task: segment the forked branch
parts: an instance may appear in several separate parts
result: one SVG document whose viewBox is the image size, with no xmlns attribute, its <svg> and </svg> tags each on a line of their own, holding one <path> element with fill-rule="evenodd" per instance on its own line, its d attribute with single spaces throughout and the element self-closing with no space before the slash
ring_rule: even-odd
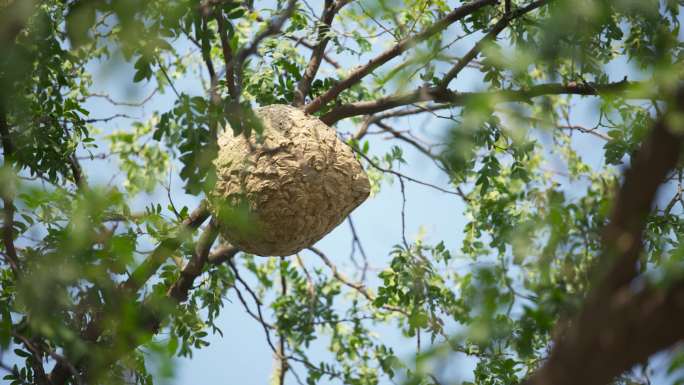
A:
<svg viewBox="0 0 684 385">
<path fill-rule="evenodd" d="M 159 268 L 178 248 L 191 232 L 198 228 L 210 215 L 209 207 L 207 202 L 203 201 L 198 208 L 191 213 L 181 224 L 175 235 L 162 241 L 148 257 L 131 274 L 128 280 L 122 284 L 122 288 L 131 293 L 137 292 L 156 272 Z"/>
<path fill-rule="evenodd" d="M 546 4 L 550 0 L 540 0 L 511 12 L 507 12 L 482 39 L 475 44 L 445 75 L 439 83 L 439 87 L 446 89 L 451 81 L 470 63 L 476 58 L 487 43 L 496 39 L 497 35 L 505 29 L 509 25 L 511 21 Z"/>
<path fill-rule="evenodd" d="M 405 38 L 395 45 L 374 58 L 364 65 L 353 70 L 347 77 L 336 84 L 323 94 L 319 96 L 310 103 L 306 105 L 304 111 L 310 114 L 316 112 L 329 102 L 336 98 L 342 92 L 348 89 L 379 67 L 419 43 L 422 42 L 456 22 L 473 13 L 485 6 L 495 4 L 499 0 L 476 0 L 459 7 L 418 34 Z"/>
<path fill-rule="evenodd" d="M 216 224 L 212 221 L 203 232 L 198 241 L 191 259 L 181 271 L 180 277 L 171 285 L 166 294 L 166 299 L 178 304 L 187 300 L 189 291 L 192 287 L 194 281 L 202 272 L 209 259 L 211 247 L 219 233 Z M 154 306 L 150 306 L 156 294 L 151 294 L 141 305 L 139 311 L 143 329 L 151 334 L 157 333 L 164 318 L 156 311 Z M 84 340 L 96 344 L 97 348 L 107 349 L 107 341 L 97 341 L 104 331 L 101 318 L 94 317 L 89 323 L 81 336 Z M 60 361 L 55 366 L 48 377 L 52 385 L 61 385 L 66 383 L 73 374 L 73 369 Z M 141 342 L 140 338 L 128 341 L 128 351 L 118 351 L 108 356 L 106 364 L 111 365 L 121 358 L 123 354 L 136 348 Z M 205 208 L 203 204 L 199 209 L 194 212 L 194 221 L 188 218 L 186 226 L 199 226 L 201 217 L 205 219 L 203 211 Z M 86 366 L 86 362 L 82 361 L 75 364 L 79 368 Z M 115 329 L 112 335 L 121 335 Z M 125 290 L 134 288 L 122 286 Z M 226 249 L 221 253 L 229 253 Z"/>
<path fill-rule="evenodd" d="M 302 77 L 298 84 L 295 92 L 293 105 L 300 106 L 304 104 L 305 99 L 309 92 L 311 84 L 315 77 L 322 62 L 326 47 L 330 39 L 330 29 L 335 15 L 351 0 L 326 0 L 321 22 L 318 27 L 318 42 L 313 48 L 311 57 Z"/>
<path fill-rule="evenodd" d="M 257 50 L 260 43 L 265 39 L 280 32 L 286 21 L 291 17 L 295 10 L 297 1 L 295 0 L 289 0 L 285 8 L 280 14 L 280 15 L 271 20 L 266 27 L 255 36 L 251 43 L 241 50 L 236 53 L 234 60 L 230 61 L 230 65 L 226 68 L 226 72 L 230 71 L 234 72 L 236 77 L 236 94 L 240 96 L 242 85 L 242 68 L 247 58 L 256 53 Z"/>
</svg>

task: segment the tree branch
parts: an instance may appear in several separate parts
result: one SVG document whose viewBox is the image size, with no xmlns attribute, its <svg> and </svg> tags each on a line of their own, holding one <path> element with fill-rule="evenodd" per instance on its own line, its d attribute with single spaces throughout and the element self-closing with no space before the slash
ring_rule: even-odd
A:
<svg viewBox="0 0 684 385">
<path fill-rule="evenodd" d="M 642 244 L 642 234 L 644 223 L 651 209 L 657 190 L 670 170 L 674 168 L 680 158 L 683 140 L 680 127 L 672 127 L 673 119 L 662 119 L 657 122 L 650 135 L 642 145 L 624 176 L 624 182 L 616 199 L 610 220 L 603 231 L 602 240 L 605 250 L 600 260 L 597 273 L 600 284 L 592 295 L 600 297 L 630 283 L 638 273 L 638 259 Z M 671 112 L 670 117 L 684 110 L 684 87 L 679 96 L 678 105 L 670 107 Z"/>
<path fill-rule="evenodd" d="M 548 3 L 548 0 L 539 0 L 519 9 L 517 9 L 513 12 L 507 12 L 482 39 L 476 43 L 474 47 L 463 56 L 447 73 L 440 82 L 438 86 L 442 88 L 446 89 L 451 81 L 473 60 L 478 56 L 485 44 L 496 39 L 496 36 L 508 26 L 511 21 L 523 15 Z"/>
<path fill-rule="evenodd" d="M 331 269 L 334 277 L 343 284 L 353 289 L 358 292 L 367 299 L 371 303 L 375 300 L 375 296 L 370 292 L 362 282 L 355 283 L 350 280 L 340 272 L 338 270 L 334 263 L 320 250 L 312 246 L 312 247 L 307 248 L 319 257 L 324 263 L 327 266 Z M 382 308 L 393 312 L 398 312 L 405 315 L 408 315 L 404 309 L 390 305 L 383 305 Z"/>
<path fill-rule="evenodd" d="M 684 281 L 680 281 L 666 289 L 649 288 L 637 294 L 632 294 L 628 288 L 624 288 L 608 298 L 604 298 L 601 304 L 602 310 L 585 311 L 571 327 L 571 331 L 556 341 L 551 355 L 544 365 L 529 379 L 522 385 L 568 385 L 572 384 L 601 385 L 608 384 L 614 378 L 639 363 L 645 362 L 652 354 L 669 347 L 684 338 L 684 330 L 681 326 L 684 322 Z"/>
<path fill-rule="evenodd" d="M 241 250 L 231 245 L 227 244 L 224 244 L 219 246 L 214 250 L 210 252 L 207 259 L 207 263 L 214 265 L 219 265 L 233 258 Z"/>
<path fill-rule="evenodd" d="M 377 113 L 401 106 L 427 101 L 447 104 L 451 106 L 463 106 L 472 100 L 493 99 L 496 103 L 511 102 L 526 102 L 536 97 L 547 95 L 573 94 L 578 95 L 596 95 L 621 93 L 623 97 L 642 98 L 649 98 L 654 97 L 644 92 L 639 92 L 641 88 L 647 89 L 653 86 L 647 82 L 637 82 L 621 81 L 607 84 L 585 83 L 570 83 L 566 84 L 554 83 L 536 85 L 526 89 L 473 92 L 460 92 L 443 89 L 439 87 L 422 87 L 406 94 L 397 94 L 371 101 L 364 101 L 343 105 L 335 108 L 321 117 L 321 121 L 330 126 L 340 120 L 350 117 Z"/>
<path fill-rule="evenodd" d="M 4 216 L 3 216 L 2 239 L 5 250 L 6 260 L 17 279 L 20 275 L 19 260 L 16 248 L 14 244 L 14 207 L 13 200 L 4 193 L 2 198 L 3 202 L 3 210 Z"/>
<path fill-rule="evenodd" d="M 170 238 L 163 240 L 155 249 L 131 274 L 128 280 L 122 284 L 122 288 L 130 293 L 134 293 L 138 291 L 143 284 L 152 276 L 169 256 L 169 255 L 179 248 L 182 243 L 192 231 L 199 227 L 210 215 L 209 207 L 207 202 L 203 201 L 198 208 L 191 213 L 181 224 L 176 234 Z"/>
<path fill-rule="evenodd" d="M 6 112 L 1 99 L 0 101 L 0 140 L 2 144 L 4 160 L 5 164 L 10 164 L 14 154 L 14 147 L 11 139 L 9 125 L 7 121 Z"/>
<path fill-rule="evenodd" d="M 218 234 L 217 225 L 212 221 L 200 237 L 190 261 L 182 270 L 180 276 L 167 291 L 167 298 L 181 304 L 185 301 L 196 277 L 201 274 L 202 270 L 208 259 L 210 249 Z M 163 318 L 155 311 L 153 306 L 149 306 L 149 298 L 144 301 L 140 310 L 142 316 L 143 328 L 152 334 L 157 333 Z M 60 360 L 55 366 L 50 374 L 49 379 L 53 385 L 64 385 L 72 374 L 70 368 Z M 89 342 L 95 342 L 103 332 L 100 318 L 95 316 L 81 334 L 81 338 Z M 203 215 L 206 207 L 204 203 L 183 222 L 184 227 L 197 227 L 208 217 Z M 115 363 L 125 351 L 116 351 L 107 357 L 109 365 Z M 129 342 L 128 351 L 135 349 L 141 342 L 138 338 Z M 76 366 L 81 367 L 85 364 L 83 358 Z M 121 286 L 129 290 L 133 289 L 125 285 Z M 161 245 L 153 253 L 161 249 Z M 100 348 L 107 349 L 106 345 Z M 116 331 L 112 334 L 118 336 Z"/>
<path fill-rule="evenodd" d="M 242 84 L 242 67 L 246 59 L 255 53 L 261 41 L 270 36 L 277 34 L 282 28 L 284 24 L 293 14 L 296 8 L 296 0 L 289 0 L 283 12 L 277 17 L 270 21 L 265 29 L 254 37 L 254 39 L 249 46 L 239 51 L 236 55 L 233 68 L 227 68 L 227 72 L 229 70 L 236 71 L 237 82 L 236 86 L 238 96 L 241 92 Z"/>
<path fill-rule="evenodd" d="M 205 32 L 203 37 L 196 36 L 200 39 L 202 58 L 206 65 L 210 80 L 210 94 L 211 102 L 215 104 L 220 103 L 217 92 L 218 79 L 211 55 L 211 45 Z M 203 14 L 202 19 L 202 29 L 206 32 L 208 30 L 207 19 Z M 169 83 L 172 84 L 169 77 Z M 199 34 L 199 30 L 195 33 Z"/>
<path fill-rule="evenodd" d="M 218 24 L 218 28 L 226 71 L 226 81 L 229 93 L 233 99 L 237 99 L 238 94 L 235 82 L 235 75 L 232 63 L 234 59 L 225 25 L 225 20 L 221 11 L 217 11 L 215 16 Z"/>
<path fill-rule="evenodd" d="M 552 385 L 577 384 L 598 385 L 608 383 L 611 379 L 660 350 L 669 346 L 684 338 L 684 278 L 668 288 L 647 288 L 638 292 L 631 284 L 638 274 L 638 261 L 642 248 L 642 232 L 658 188 L 681 157 L 681 151 L 684 140 L 682 134 L 682 122 L 673 117 L 684 111 L 684 86 L 678 92 L 675 100 L 670 105 L 670 113 L 656 123 L 651 133 L 633 159 L 631 166 L 625 175 L 608 223 L 603 232 L 603 251 L 599 258 L 595 273 L 596 283 L 588 295 L 582 310 L 571 323 L 567 331 L 554 341 L 554 347 L 548 360 L 525 384 L 532 385 Z"/>
<path fill-rule="evenodd" d="M 305 47 L 311 50 L 315 49 L 315 45 L 305 40 L 304 41 L 304 37 L 297 38 L 293 36 L 286 36 L 286 38 L 292 40 L 296 42 L 295 47 L 300 44 Z M 337 69 L 341 69 L 343 67 L 339 63 L 324 52 L 322 57 L 324 61 L 325 61 L 332 66 Z"/>
<path fill-rule="evenodd" d="M 42 362 L 43 352 L 44 349 L 40 348 L 32 341 L 30 339 L 15 331 L 12 331 L 12 335 L 23 343 L 32 354 L 34 358 L 40 363 Z M 83 380 L 72 364 L 68 362 L 65 358 L 45 345 L 46 353 L 57 362 L 67 367 L 75 378 L 77 384 L 83 384 Z M 50 384 L 42 366 L 40 365 L 40 370 L 43 381 L 47 384 Z"/>
<path fill-rule="evenodd" d="M 32 341 L 16 332 L 12 331 L 12 336 L 21 341 L 31 354 L 31 367 L 33 368 L 35 379 L 39 385 L 50 385 L 50 382 L 45 372 L 43 364 L 43 354 L 42 350 L 38 349 Z"/>
<path fill-rule="evenodd" d="M 2 192 L 3 208 L 3 216 L 2 239 L 5 250 L 6 260 L 17 279 L 20 274 L 18 254 L 14 244 L 14 203 L 9 191 L 3 191 L 11 187 L 6 185 Z M 4 165 L 11 167 L 13 163 L 14 155 L 14 147 L 11 140 L 9 126 L 7 122 L 4 107 L 0 99 L 0 137 L 2 144 L 4 161 Z"/>
<path fill-rule="evenodd" d="M 345 78 L 308 104 L 305 107 L 304 111 L 309 114 L 316 112 L 326 104 L 337 97 L 340 93 L 349 88 L 380 66 L 392 59 L 400 55 L 410 48 L 443 30 L 455 22 L 473 13 L 479 9 L 485 6 L 497 3 L 498 0 L 477 0 L 458 7 L 443 18 L 439 20 L 423 31 L 413 36 L 405 38 L 395 45 L 369 61 L 369 62 L 353 71 Z"/>
<path fill-rule="evenodd" d="M 196 277 L 200 275 L 204 267 L 207 262 L 211 247 L 218 236 L 218 226 L 212 219 L 208 226 L 199 238 L 195 251 L 192 257 L 185 267 L 181 270 L 181 275 L 177 281 L 171 286 L 167 292 L 167 296 L 174 299 L 179 303 L 184 302 L 187 298 L 188 293 Z"/>
<path fill-rule="evenodd" d="M 350 0 L 325 0 L 324 10 L 321 21 L 318 27 L 318 44 L 315 45 L 309 62 L 302 77 L 299 82 L 295 91 L 293 105 L 298 106 L 302 106 L 309 92 L 311 84 L 315 77 L 321 64 L 326 47 L 330 39 L 329 33 L 334 18 L 341 8 L 350 2 Z"/>
</svg>

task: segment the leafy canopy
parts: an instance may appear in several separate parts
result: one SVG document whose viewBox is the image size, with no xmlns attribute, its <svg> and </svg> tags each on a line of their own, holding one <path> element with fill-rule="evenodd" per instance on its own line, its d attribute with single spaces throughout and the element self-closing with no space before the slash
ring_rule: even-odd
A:
<svg viewBox="0 0 684 385">
<path fill-rule="evenodd" d="M 266 344 L 275 358 L 272 382 L 374 384 L 403 381 L 413 384 L 443 384 L 455 380 L 447 369 L 465 357 L 475 368 L 463 377 L 475 384 L 649 383 L 649 356 L 669 348 L 658 362 L 679 383 L 684 357 L 673 345 L 682 339 L 682 236 L 681 100 L 676 92 L 681 75 L 680 1 L 674 0 L 474 0 L 470 1 L 416 0 L 225 1 L 217 0 L 0 0 L 0 106 L 2 229 L 0 252 L 0 363 L 9 384 L 155 384 L 169 374 L 173 356 L 188 357 L 223 335 L 217 319 L 232 317 L 223 308 L 228 300 L 239 304 L 265 331 L 253 344 Z M 387 199 L 386 190 L 400 187 L 402 224 L 394 246 L 379 255 L 366 254 L 361 241 L 373 238 L 350 225 L 352 268 L 343 268 L 348 250 L 306 250 L 296 256 L 268 259 L 243 253 L 219 239 L 206 199 L 213 185 L 217 134 L 225 127 L 258 141 L 263 128 L 251 108 L 278 103 L 296 105 L 333 127 L 358 155 L 372 182 L 374 199 Z M 454 240 L 405 236 L 405 188 L 414 184 L 462 205 L 464 222 L 454 222 Z M 154 92 L 140 103 L 123 102 L 93 91 L 98 80 L 90 68 L 120 59 L 132 68 L 120 83 L 148 85 Z M 441 177 L 435 184 L 414 174 L 406 152 L 427 158 Z M 397 128 L 415 115 L 428 120 L 424 130 Z M 245 211 L 232 207 L 221 220 L 245 221 Z M 150 112 L 143 107 L 162 96 L 172 104 Z M 377 332 L 389 328 L 401 334 L 397 341 L 382 339 Z M 203 87 L 201 92 L 186 91 L 179 84 L 190 81 Z M 182 192 L 170 187 L 170 179 L 182 181 Z M 392 140 L 389 146 L 376 139 L 379 132 Z M 417 355 L 404 355 L 409 340 Z M 172 195 L 184 196 L 184 205 L 175 204 Z M 102 173 L 116 176 L 103 183 Z"/>
</svg>

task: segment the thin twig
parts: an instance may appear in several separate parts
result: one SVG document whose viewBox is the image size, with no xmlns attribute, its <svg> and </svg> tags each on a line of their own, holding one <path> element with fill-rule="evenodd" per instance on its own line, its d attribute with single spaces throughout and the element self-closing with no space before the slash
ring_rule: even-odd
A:
<svg viewBox="0 0 684 385">
<path fill-rule="evenodd" d="M 559 125 L 558 128 L 560 129 L 575 130 L 583 133 L 587 133 L 594 136 L 606 141 L 610 141 L 611 139 L 609 136 L 600 132 L 595 129 L 583 127 L 584 126 L 574 125 Z"/>
<path fill-rule="evenodd" d="M 481 40 L 477 42 L 473 48 L 464 55 L 445 75 L 441 80 L 438 86 L 441 88 L 446 89 L 451 81 L 473 60 L 479 55 L 485 44 L 495 39 L 497 35 L 507 27 L 511 21 L 525 14 L 546 4 L 550 0 L 541 0 L 532 3 L 511 13 L 507 13 L 502 19 L 498 21 L 490 31 Z"/>
<path fill-rule="evenodd" d="M 177 98 L 180 98 L 180 94 L 176 88 L 174 83 L 173 81 L 168 74 L 161 60 L 158 60 L 160 68 L 161 71 L 164 76 L 168 82 Z"/>
<path fill-rule="evenodd" d="M 355 283 L 350 280 L 341 273 L 338 270 L 334 263 L 320 250 L 312 246 L 312 247 L 307 248 L 319 257 L 331 270 L 335 278 L 343 284 L 355 290 L 365 297 L 371 304 L 376 298 L 369 292 L 364 283 L 360 282 Z M 381 308 L 406 315 L 409 314 L 404 309 L 389 305 L 383 305 Z"/>
<path fill-rule="evenodd" d="M 57 361 L 68 367 L 72 375 L 76 379 L 76 383 L 80 385 L 84 383 L 83 379 L 73 364 L 72 364 L 64 357 L 46 346 L 46 353 L 51 357 Z M 16 338 L 22 341 L 23 344 L 35 355 L 41 356 L 43 355 L 39 352 L 43 351 L 37 347 L 26 337 L 22 335 L 15 331 L 12 331 L 12 335 Z"/>
<path fill-rule="evenodd" d="M 238 271 L 236 267 L 230 258 L 227 262 L 233 272 L 235 276 L 237 281 L 241 283 L 245 289 L 249 292 L 253 299 L 257 307 L 258 319 L 262 326 L 264 330 L 268 344 L 274 353 L 274 354 L 278 351 L 272 341 L 269 329 L 273 329 L 274 327 L 266 322 L 263 317 L 261 309 L 262 304 L 258 297 L 247 283 L 243 280 Z M 246 307 L 246 302 L 243 297 L 241 300 Z M 242 298 L 242 295 L 238 292 L 238 296 Z"/>
<path fill-rule="evenodd" d="M 278 352 L 276 355 L 276 365 L 278 365 L 278 385 L 285 385 L 285 377 L 287 373 L 288 369 L 288 364 L 287 359 L 285 354 L 286 346 L 286 338 L 282 330 L 278 327 L 278 332 L 280 335 L 278 348 Z M 281 294 L 281 296 L 287 296 L 287 283 L 285 267 L 284 262 L 284 258 L 283 256 L 280 265 Z"/>
<path fill-rule="evenodd" d="M 296 0 L 289 0 L 285 8 L 280 15 L 269 22 L 266 28 L 255 36 L 250 45 L 236 53 L 236 59 L 230 63 L 234 63 L 234 70 L 236 74 L 237 82 L 236 87 L 238 96 L 241 92 L 242 84 L 242 67 L 246 59 L 255 53 L 261 41 L 270 36 L 277 34 L 282 28 L 284 24 L 293 14 L 296 8 Z"/>
<path fill-rule="evenodd" d="M 304 37 L 299 37 L 299 38 L 292 36 L 288 35 L 284 37 L 290 40 L 295 41 L 295 47 L 300 44 L 306 48 L 312 50 L 316 47 L 311 42 L 306 41 Z M 335 59 L 331 58 L 328 54 L 324 52 L 323 55 L 323 59 L 329 64 L 336 69 L 340 69 L 343 67 Z"/>
<path fill-rule="evenodd" d="M 352 235 L 352 251 L 350 257 L 355 263 L 354 254 L 357 247 L 362 256 L 363 262 L 362 272 L 361 277 L 361 281 L 365 282 L 367 272 L 369 267 L 368 258 L 366 253 L 363 247 L 357 232 L 353 220 L 350 214 L 347 219 Z"/>
<path fill-rule="evenodd" d="M 101 118 L 93 118 L 84 120 L 85 123 L 107 122 L 108 122 L 115 119 L 121 118 L 135 120 L 140 120 L 140 118 L 139 117 L 135 117 L 127 114 L 121 113 L 117 113 L 115 114 L 107 117 Z"/>
<path fill-rule="evenodd" d="M 429 187 L 441 192 L 448 194 L 455 195 L 461 197 L 465 201 L 469 200 L 464 193 L 459 190 L 455 191 L 448 190 L 432 184 L 418 180 L 391 169 L 387 169 L 382 167 L 378 165 L 369 157 L 365 154 L 359 149 L 352 146 L 352 149 L 363 158 L 374 168 L 381 172 L 388 173 L 407 180 L 424 186 Z"/>
<path fill-rule="evenodd" d="M 111 98 L 110 95 L 102 93 L 91 93 L 86 95 L 86 97 L 93 97 L 102 98 L 108 101 L 110 104 L 118 106 L 136 107 L 140 107 L 147 103 L 158 91 L 158 89 L 154 89 L 149 95 L 139 102 L 127 102 L 117 101 Z"/>
<path fill-rule="evenodd" d="M 405 232 L 406 223 L 405 218 L 406 200 L 405 185 L 403 179 L 403 177 L 399 177 L 402 198 L 401 219 L 401 229 L 402 239 L 404 246 L 407 251 L 409 250 L 409 246 L 406 237 Z"/>
</svg>

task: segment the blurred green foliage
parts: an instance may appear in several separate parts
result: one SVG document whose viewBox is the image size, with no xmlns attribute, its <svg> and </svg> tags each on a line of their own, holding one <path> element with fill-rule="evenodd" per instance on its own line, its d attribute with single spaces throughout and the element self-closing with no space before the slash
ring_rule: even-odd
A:
<svg viewBox="0 0 684 385">
<path fill-rule="evenodd" d="M 463 356 L 475 361 L 472 384 L 516 384 L 538 368 L 546 357 L 556 326 L 578 309 L 591 283 L 589 272 L 601 250 L 600 233 L 613 202 L 621 165 L 628 164 L 662 110 L 662 100 L 631 99 L 627 92 L 602 93 L 596 100 L 595 128 L 572 124 L 579 98 L 561 93 L 504 102 L 505 93 L 551 82 L 589 87 L 619 82 L 636 72 L 645 81 L 631 88 L 668 94 L 681 78 L 683 52 L 679 26 L 682 0 L 553 0 L 511 21 L 498 39 L 486 42 L 468 70 L 482 92 L 455 107 L 418 103 L 447 120 L 450 129 L 427 152 L 466 205 L 461 247 L 450 250 L 444 244 L 399 236 L 376 276 L 361 265 L 348 277 L 323 256 L 320 264 L 296 257 L 263 259 L 242 253 L 215 264 L 209 255 L 183 301 L 170 295 L 201 242 L 189 222 L 192 208 L 151 201 L 141 212 L 134 212 L 134 200 L 167 186 L 168 174 L 177 169 L 186 192 L 201 199 L 213 187 L 217 131 L 228 124 L 236 135 L 259 136 L 262 128 L 251 112 L 252 106 L 291 102 L 311 55 L 300 43 L 316 43 L 319 17 L 300 1 L 286 23 L 242 62 L 229 62 L 226 49 L 238 58 L 287 6 L 285 2 L 170 0 L 0 0 L 0 126 L 3 144 L 0 192 L 3 202 L 4 241 L 0 249 L 0 359 L 12 353 L 20 364 L 4 367 L 3 379 L 11 384 L 45 383 L 152 384 L 172 375 L 171 358 L 189 356 L 209 344 L 209 333 L 223 335 L 217 323 L 229 294 L 265 329 L 268 346 L 285 361 L 288 382 L 370 385 L 393 380 L 416 384 L 437 384 L 441 369 Z M 330 63 L 312 82 L 307 101 L 320 96 L 349 74 L 355 61 L 363 63 L 386 47 L 431 26 L 462 2 L 441 0 L 357 0 L 340 11 L 330 35 L 328 54 L 345 58 L 341 69 Z M 439 85 L 443 75 L 455 61 L 452 47 L 469 47 L 506 15 L 503 2 L 480 8 L 347 89 L 317 113 L 324 114 L 342 105 Z M 131 83 L 152 82 L 159 92 L 175 92 L 174 106 L 143 121 L 134 120 L 126 129 L 108 132 L 85 106 L 92 97 L 93 76 L 85 66 L 107 61 L 120 52 L 132 66 Z M 646 225 L 642 267 L 658 285 L 682 272 L 682 168 L 676 169 Z M 362 136 L 349 140 L 370 175 L 374 196 L 389 182 L 413 183 L 399 172 L 407 161 L 400 146 L 380 154 Z M 115 158 L 123 188 L 88 183 L 88 170 L 79 160 L 102 161 Z M 196 76 L 196 64 L 212 76 L 202 96 L 177 93 L 173 79 Z M 383 327 L 395 328 L 420 350 L 414 360 L 400 355 L 376 330 Z M 132 290 L 126 284 L 145 259 L 158 254 L 164 256 L 150 278 Z M 680 351 L 671 358 L 669 373 L 680 375 L 684 362 Z M 594 147 L 577 150 L 577 136 L 596 135 Z M 310 354 L 313 344 L 323 344 L 329 353 L 325 358 Z M 630 372 L 616 381 L 628 385 L 642 380 Z M 514 11 L 535 3 L 528 0 L 512 0 Z M 60 380 L 49 373 L 54 364 L 66 371 Z M 224 76 L 231 71 L 237 78 L 238 93 Z M 239 211 L 230 211 L 228 218 L 247 221 Z M 588 154 L 597 154 L 598 163 L 582 160 Z"/>
</svg>

